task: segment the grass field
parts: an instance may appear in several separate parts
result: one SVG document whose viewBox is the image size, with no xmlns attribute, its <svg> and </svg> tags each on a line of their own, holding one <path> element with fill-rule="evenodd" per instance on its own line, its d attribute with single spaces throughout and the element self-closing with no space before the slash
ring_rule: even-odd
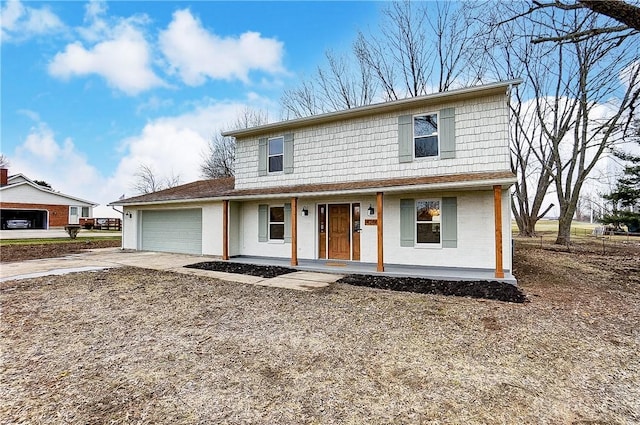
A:
<svg viewBox="0 0 640 425">
<path fill-rule="evenodd" d="M 73 239 L 69 238 L 51 238 L 17 239 L 8 239 L 0 240 L 0 246 L 13 245 L 30 245 L 53 244 L 85 242 L 108 241 L 116 241 L 121 239 L 121 235 L 113 236 L 99 236 L 101 237 L 84 236 L 80 238 Z"/>
</svg>

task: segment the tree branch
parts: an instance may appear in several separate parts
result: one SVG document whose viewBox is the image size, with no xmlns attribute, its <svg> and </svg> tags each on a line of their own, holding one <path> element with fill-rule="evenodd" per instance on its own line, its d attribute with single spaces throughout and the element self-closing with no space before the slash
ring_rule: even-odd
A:
<svg viewBox="0 0 640 425">
<path fill-rule="evenodd" d="M 630 30 L 629 26 L 621 25 L 622 26 L 599 28 L 595 28 L 584 31 L 575 32 L 555 37 L 543 37 L 531 40 L 534 44 L 546 42 L 569 42 L 576 43 L 595 36 L 602 34 L 615 33 Z M 637 31 L 632 31 L 632 35 Z"/>
</svg>

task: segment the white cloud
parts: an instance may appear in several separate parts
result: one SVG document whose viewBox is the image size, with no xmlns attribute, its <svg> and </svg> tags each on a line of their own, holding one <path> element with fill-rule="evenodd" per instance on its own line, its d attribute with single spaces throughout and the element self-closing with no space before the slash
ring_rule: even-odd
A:
<svg viewBox="0 0 640 425">
<path fill-rule="evenodd" d="M 153 71 L 150 65 L 150 48 L 141 30 L 137 29 L 131 22 L 123 21 L 112 29 L 112 38 L 98 43 L 91 48 L 87 49 L 79 42 L 75 42 L 66 46 L 64 52 L 58 53 L 49 64 L 49 73 L 53 76 L 65 79 L 75 76 L 98 75 L 106 79 L 109 85 L 129 95 L 135 95 L 141 92 L 165 84 Z"/>
<path fill-rule="evenodd" d="M 85 5 L 84 26 L 75 29 L 87 46 L 79 40 L 69 44 L 50 61 L 48 68 L 49 74 L 55 77 L 66 79 L 76 76 L 98 75 L 104 78 L 110 86 L 129 95 L 134 95 L 158 86 L 166 85 L 155 73 L 152 68 L 152 47 L 145 36 L 144 27 L 150 21 L 146 15 L 136 15 L 126 18 L 107 18 L 107 3 L 100 1 L 91 1 Z"/>
<path fill-rule="evenodd" d="M 236 38 L 228 37 L 221 37 L 206 30 L 198 19 L 194 18 L 190 11 L 186 9 L 177 11 L 173 15 L 173 19 L 166 30 L 162 31 L 159 36 L 159 45 L 170 66 L 169 72 L 178 74 L 185 84 L 195 86 L 205 83 L 207 78 L 228 80 L 237 79 L 248 83 L 248 73 L 253 70 L 258 70 L 270 73 L 280 73 L 285 71 L 282 65 L 283 49 L 283 43 L 273 38 L 263 38 L 258 32 L 245 32 Z"/>
<path fill-rule="evenodd" d="M 101 171 L 92 162 L 98 163 L 100 158 L 91 159 L 75 145 L 71 138 L 60 140 L 48 124 L 37 121 L 21 144 L 12 152 L 6 152 L 11 162 L 11 174 L 22 173 L 32 179 L 44 180 L 51 184 L 55 190 L 101 204 L 95 214 L 99 216 L 117 216 L 107 204 L 116 200 L 123 194 L 128 197 L 136 195 L 132 189 L 136 172 L 142 163 L 154 169 L 158 178 L 163 179 L 173 175 L 180 175 L 182 184 L 201 179 L 200 168 L 203 153 L 214 132 L 228 128 L 247 106 L 266 110 L 274 106 L 270 101 L 252 94 L 245 102 L 223 102 L 205 99 L 186 113 L 175 116 L 168 116 L 149 121 L 139 134 L 123 139 L 113 153 L 121 157 L 115 171 Z M 28 110 L 30 116 L 37 118 L 37 113 Z"/>
<path fill-rule="evenodd" d="M 234 120 L 238 113 L 244 106 L 239 103 L 219 103 L 197 107 L 190 112 L 177 116 L 159 118 L 148 123 L 143 129 L 140 134 L 124 140 L 121 147 L 124 154 L 117 168 L 112 184 L 118 187 L 129 196 L 135 195 L 131 190 L 134 175 L 142 163 L 156 171 L 158 178 L 163 179 L 173 175 L 179 175 L 183 183 L 201 179 L 199 166 L 202 161 L 202 154 L 215 131 L 225 128 L 228 124 Z"/>
<path fill-rule="evenodd" d="M 40 8 L 36 8 L 25 6 L 18 0 L 10 0 L 3 5 L 0 11 L 1 38 L 3 42 L 8 41 L 20 41 L 28 39 L 34 36 L 58 32 L 64 30 L 65 26 L 59 18 L 46 5 Z"/>
<path fill-rule="evenodd" d="M 72 140 L 68 138 L 62 141 L 57 140 L 53 130 L 45 122 L 39 122 L 36 126 L 32 127 L 28 135 L 22 144 L 18 146 L 10 157 L 11 165 L 11 174 L 21 173 L 33 180 L 43 180 L 51 184 L 54 190 L 73 196 L 91 201 L 98 202 L 95 188 L 99 187 L 102 179 L 97 169 L 89 163 L 85 155 L 77 149 Z"/>
</svg>

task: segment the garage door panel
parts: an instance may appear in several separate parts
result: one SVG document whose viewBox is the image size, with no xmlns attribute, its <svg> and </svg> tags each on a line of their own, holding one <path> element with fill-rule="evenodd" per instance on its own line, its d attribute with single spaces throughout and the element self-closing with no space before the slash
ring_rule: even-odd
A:
<svg viewBox="0 0 640 425">
<path fill-rule="evenodd" d="M 142 250 L 196 254 L 202 254 L 202 209 L 187 209 L 185 210 L 151 210 L 142 212 L 141 221 L 141 246 Z"/>
</svg>

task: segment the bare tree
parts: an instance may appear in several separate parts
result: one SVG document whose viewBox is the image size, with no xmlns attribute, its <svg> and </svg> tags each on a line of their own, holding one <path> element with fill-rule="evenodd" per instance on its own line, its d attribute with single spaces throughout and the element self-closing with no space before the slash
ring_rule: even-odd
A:
<svg viewBox="0 0 640 425">
<path fill-rule="evenodd" d="M 485 53 L 474 44 L 475 31 L 474 22 L 466 15 L 466 7 L 455 3 L 413 2 L 406 0 L 392 3 L 385 9 L 380 29 L 376 34 L 360 31 L 353 44 L 351 57 L 327 52 L 325 65 L 318 68 L 314 77 L 303 81 L 297 88 L 286 91 L 282 99 L 282 106 L 289 116 L 299 117 L 371 104 L 377 99 L 394 100 L 447 90 L 455 86 L 461 87 L 476 84 L 481 80 L 486 59 Z"/>
<path fill-rule="evenodd" d="M 221 132 L 217 131 L 212 138 L 202 155 L 203 161 L 200 166 L 201 170 L 201 175 L 205 178 L 217 178 L 234 176 L 235 168 L 235 140 L 231 137 L 222 136 Z M 256 110 L 246 107 L 238 115 L 231 127 L 235 129 L 247 128 L 268 123 L 268 117 L 266 112 Z"/>
<path fill-rule="evenodd" d="M 526 82 L 523 88 L 527 101 L 535 105 L 531 113 L 514 108 L 522 143 L 515 137 L 512 151 L 519 179 L 514 199 L 520 208 L 513 208 L 522 234 L 533 234 L 525 220 L 535 221 L 542 216 L 535 208 L 552 187 L 555 191 L 560 209 L 559 228 L 556 243 L 565 244 L 570 243 L 570 228 L 580 197 L 580 191 L 600 159 L 620 138 L 640 95 L 639 77 L 640 67 L 637 61 L 637 48 L 633 48 L 636 40 L 631 33 L 591 33 L 590 37 L 567 38 L 566 35 L 588 33 L 593 29 L 608 27 L 611 23 L 597 14 L 581 8 L 573 8 L 569 10 L 541 8 L 535 12 L 514 10 L 519 5 L 509 4 L 510 11 L 500 10 L 499 14 L 520 17 L 502 22 L 500 35 L 496 39 L 509 39 L 509 34 L 516 36 L 514 41 L 502 45 L 501 57 L 521 62 Z M 533 128 L 527 130 L 521 125 L 526 120 L 534 120 Z M 516 105 L 526 99 L 515 96 Z"/>
<path fill-rule="evenodd" d="M 467 15 L 467 6 L 451 3 L 410 2 L 406 0 L 402 2 L 394 2 L 384 11 L 384 20 L 381 25 L 380 36 L 366 35 L 361 31 L 354 46 L 354 52 L 359 59 L 368 66 L 382 88 L 385 98 L 392 100 L 422 95 L 434 92 L 445 91 L 455 86 L 469 86 L 478 83 L 482 76 L 485 56 L 473 41 L 475 37 L 474 22 Z"/>
<path fill-rule="evenodd" d="M 331 111 L 349 109 L 360 106 L 371 104 L 376 94 L 376 85 L 372 77 L 370 68 L 357 57 L 355 61 L 345 55 L 339 55 L 328 50 L 325 54 L 326 64 L 317 67 L 315 76 L 311 80 L 304 81 L 297 87 L 285 91 L 280 101 L 287 116 L 297 118 Z"/>
<path fill-rule="evenodd" d="M 208 145 L 206 150 L 203 155 L 203 161 L 201 165 L 201 175 L 206 178 L 210 178 L 233 177 L 235 170 L 234 166 L 235 160 L 235 142 L 233 138 L 223 136 L 217 132 L 213 137 Z"/>
<path fill-rule="evenodd" d="M 1 153 L 0 154 L 0 168 L 8 168 L 10 164 L 10 162 L 8 158 L 5 154 Z"/>
<path fill-rule="evenodd" d="M 597 14 L 611 18 L 609 22 L 590 28 L 576 29 L 559 34 L 551 35 L 540 34 L 532 39 L 532 43 L 555 42 L 575 42 L 603 34 L 619 34 L 624 37 L 635 34 L 640 30 L 640 7 L 631 3 L 620 0 L 578 0 L 574 2 L 569 2 L 558 0 L 532 0 L 530 7 L 508 18 L 501 23 L 524 17 L 535 20 L 539 19 L 537 13 L 545 9 L 550 10 L 552 15 L 555 10 L 567 12 L 580 10 L 591 11 Z M 538 23 L 544 23 L 541 19 Z"/>
<path fill-rule="evenodd" d="M 164 178 L 159 178 L 151 166 L 145 164 L 141 164 L 134 176 L 136 179 L 131 188 L 138 194 L 146 194 L 178 186 L 181 182 L 180 176 L 173 173 L 173 172 L 168 176 Z"/>
</svg>

